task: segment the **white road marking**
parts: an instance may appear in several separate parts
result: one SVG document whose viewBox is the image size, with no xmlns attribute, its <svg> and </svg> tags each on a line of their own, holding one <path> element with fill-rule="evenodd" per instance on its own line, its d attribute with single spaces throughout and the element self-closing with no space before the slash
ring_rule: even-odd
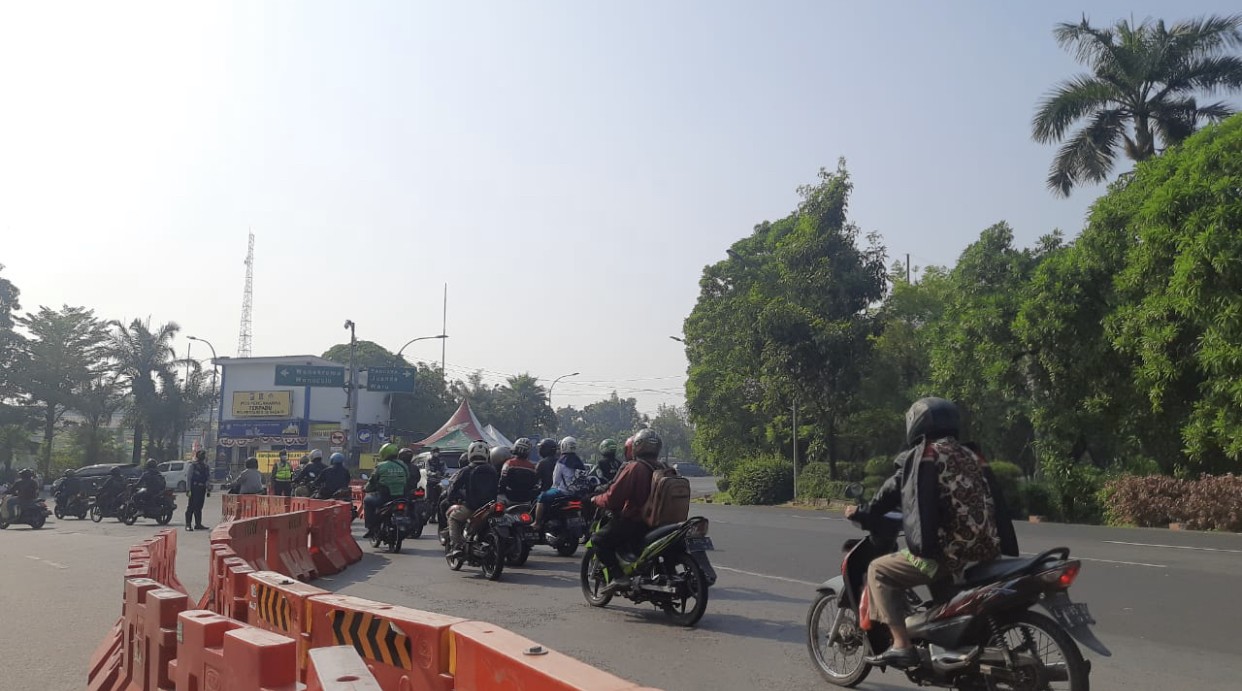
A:
<svg viewBox="0 0 1242 691">
<path fill-rule="evenodd" d="M 830 517 L 810 516 L 794 515 L 791 517 L 795 518 L 809 520 L 838 521 L 845 521 L 844 517 Z"/>
<path fill-rule="evenodd" d="M 760 573 L 733 568 L 716 564 L 713 564 L 714 569 L 721 571 L 727 571 L 744 575 L 772 580 L 813 587 L 820 585 L 820 583 L 807 581 Z"/>
<path fill-rule="evenodd" d="M 69 568 L 68 566 L 55 562 L 49 561 L 37 556 L 31 555 L 24 555 L 29 559 L 41 562 L 53 567 L 64 570 Z"/>
<path fill-rule="evenodd" d="M 1109 544 L 1158 548 L 1187 550 L 1238 554 L 1242 554 L 1242 550 L 1202 547 L 1156 544 L 1116 541 L 1102 541 Z"/>
</svg>

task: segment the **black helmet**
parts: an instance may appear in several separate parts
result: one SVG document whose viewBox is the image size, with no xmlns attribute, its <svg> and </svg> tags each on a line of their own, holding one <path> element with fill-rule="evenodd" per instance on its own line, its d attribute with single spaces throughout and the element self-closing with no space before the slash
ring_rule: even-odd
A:
<svg viewBox="0 0 1242 691">
<path fill-rule="evenodd" d="M 19 471 L 19 477 L 23 479 L 32 479 L 34 476 L 34 472 L 29 468 L 24 468 Z"/>
<path fill-rule="evenodd" d="M 557 453 L 559 447 L 556 440 L 549 438 L 544 438 L 539 442 L 538 451 L 541 457 L 548 457 Z"/>
<path fill-rule="evenodd" d="M 658 434 L 649 427 L 638 432 L 633 439 L 633 452 L 636 458 L 658 458 L 662 448 L 662 441 Z"/>
<path fill-rule="evenodd" d="M 928 397 L 917 400 L 906 413 L 907 446 L 913 446 L 921 437 L 931 441 L 947 437 L 957 437 L 960 432 L 960 412 L 955 404 L 945 399 L 936 397 Z"/>
<path fill-rule="evenodd" d="M 145 466 L 147 470 L 157 470 L 159 465 L 157 461 L 153 459 L 146 461 Z"/>
<path fill-rule="evenodd" d="M 245 460 L 245 467 L 248 469 L 258 469 L 258 459 L 255 457 L 251 457 Z"/>
<path fill-rule="evenodd" d="M 397 456 L 400 461 L 407 462 L 412 461 L 415 455 L 413 450 L 408 448 L 404 448 L 399 451 Z"/>
<path fill-rule="evenodd" d="M 207 452 L 203 449 L 199 449 L 195 454 L 196 461 L 197 460 L 205 461 L 207 457 Z"/>
</svg>

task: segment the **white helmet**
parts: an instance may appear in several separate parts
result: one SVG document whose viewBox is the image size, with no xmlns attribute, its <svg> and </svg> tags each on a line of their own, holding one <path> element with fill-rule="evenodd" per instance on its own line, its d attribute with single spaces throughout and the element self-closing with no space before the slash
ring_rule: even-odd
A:
<svg viewBox="0 0 1242 691">
<path fill-rule="evenodd" d="M 562 454 L 572 453 L 576 453 L 578 444 L 577 439 L 571 436 L 567 436 L 560 441 L 559 449 Z"/>
<path fill-rule="evenodd" d="M 323 457 L 323 451 L 320 449 L 315 449 L 311 451 L 310 456 L 311 460 L 322 459 Z"/>
<path fill-rule="evenodd" d="M 480 441 L 475 441 L 470 444 L 466 453 L 466 457 L 469 462 L 481 461 L 485 462 L 489 460 L 490 451 L 486 442 Z"/>
</svg>

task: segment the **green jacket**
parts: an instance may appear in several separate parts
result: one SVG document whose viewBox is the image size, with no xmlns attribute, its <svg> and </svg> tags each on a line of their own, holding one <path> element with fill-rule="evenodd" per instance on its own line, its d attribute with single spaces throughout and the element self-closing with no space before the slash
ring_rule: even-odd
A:
<svg viewBox="0 0 1242 691">
<path fill-rule="evenodd" d="M 409 476 L 408 471 L 404 464 L 396 459 L 380 462 L 368 480 L 365 488 L 367 492 L 380 491 L 380 487 L 386 487 L 390 497 L 399 497 L 404 495 Z"/>
</svg>

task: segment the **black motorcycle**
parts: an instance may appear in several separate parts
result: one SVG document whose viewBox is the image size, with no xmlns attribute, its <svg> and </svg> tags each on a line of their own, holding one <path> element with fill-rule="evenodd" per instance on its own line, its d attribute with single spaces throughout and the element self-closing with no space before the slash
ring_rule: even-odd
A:
<svg viewBox="0 0 1242 691">
<path fill-rule="evenodd" d="M 371 543 L 374 548 L 378 548 L 382 545 L 386 545 L 390 553 L 396 553 L 400 552 L 403 540 L 411 530 L 413 521 L 410 515 L 410 505 L 407 499 L 399 498 L 390 501 L 381 506 L 377 513 L 377 528 L 371 539 Z"/>
<path fill-rule="evenodd" d="M 63 493 L 57 494 L 54 510 L 55 517 L 59 520 L 63 519 L 67 515 L 75 516 L 80 520 L 85 520 L 90 510 L 90 501 L 88 497 L 81 492 L 77 492 L 66 501 Z"/>
<path fill-rule="evenodd" d="M 123 520 L 122 510 L 127 504 L 134 490 L 134 486 L 132 482 L 124 488 L 110 497 L 96 495 L 89 506 L 88 513 L 92 521 L 98 523 L 106 517 L 114 517 L 119 521 Z"/>
<path fill-rule="evenodd" d="M 478 510 L 468 519 L 464 534 L 465 546 L 461 554 L 456 556 L 450 555 L 451 549 L 447 526 L 441 530 L 441 540 L 445 547 L 447 563 L 452 570 L 457 571 L 467 564 L 480 567 L 484 576 L 489 580 L 499 580 L 505 565 L 506 555 L 513 547 L 513 535 L 511 529 L 511 522 L 506 520 L 505 506 L 493 500 Z"/>
<path fill-rule="evenodd" d="M 1067 592 L 1081 569 L 1080 561 L 1069 559 L 1069 548 L 1059 547 L 1030 558 L 1003 558 L 966 569 L 964 582 L 935 587 L 928 602 L 910 590 L 908 594 L 912 614 L 906 622 L 922 664 L 905 672 L 913 684 L 977 691 L 998 689 L 1037 690 L 1056 688 L 1087 691 L 1090 663 L 1083 658 L 1075 640 L 1105 657 L 1111 654 L 1089 628 L 1094 622 L 1085 604 L 1071 602 Z M 872 668 L 864 658 L 888 648 L 892 640 L 885 625 L 871 622 L 862 608 L 871 606 L 864 594 L 868 566 L 875 558 L 895 552 L 902 522 L 900 514 L 889 514 L 865 538 L 847 540 L 841 574 L 821 584 L 807 617 L 807 645 L 813 662 L 826 682 L 851 688 L 864 680 Z M 859 500 L 863 493 L 861 485 L 850 485 L 846 496 Z M 1052 617 L 1032 610 L 1037 604 Z"/>
<path fill-rule="evenodd" d="M 40 498 L 28 503 L 23 504 L 18 508 L 19 514 L 13 518 L 7 517 L 6 512 L 0 509 L 0 530 L 6 529 L 11 525 L 27 525 L 36 530 L 41 529 L 45 524 L 50 512 L 47 508 L 44 500 Z M 5 506 L 10 499 L 7 495 L 0 494 L 0 507 Z"/>
<path fill-rule="evenodd" d="M 176 504 L 173 491 L 167 489 L 157 493 L 143 489 L 133 493 L 120 511 L 119 517 L 127 525 L 134 525 L 139 518 L 150 518 L 155 520 L 158 525 L 167 525 L 172 519 L 176 510 Z"/>
<path fill-rule="evenodd" d="M 536 531 L 533 530 L 533 506 L 529 503 L 522 503 L 512 504 L 502 495 L 498 500 L 498 504 L 504 512 L 505 516 L 504 521 L 511 531 L 513 538 L 509 543 L 509 547 L 505 555 L 505 561 L 508 566 L 519 567 L 526 563 L 533 547 L 537 542 Z"/>
<path fill-rule="evenodd" d="M 560 495 L 549 501 L 545 509 L 542 530 L 533 531 L 534 543 L 552 546 L 561 557 L 572 557 L 587 534 L 587 523 L 584 517 L 584 500 L 578 495 Z"/>
</svg>

